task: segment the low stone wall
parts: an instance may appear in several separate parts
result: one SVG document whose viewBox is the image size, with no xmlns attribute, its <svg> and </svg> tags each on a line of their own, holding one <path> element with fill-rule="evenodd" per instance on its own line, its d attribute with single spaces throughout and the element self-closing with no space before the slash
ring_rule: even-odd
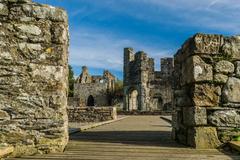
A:
<svg viewBox="0 0 240 160">
<path fill-rule="evenodd" d="M 224 37 L 221 35 L 215 35 L 197 34 L 185 42 L 182 47 L 175 56 L 175 96 L 174 94 L 175 104 L 173 118 L 173 137 L 180 142 L 196 148 L 216 148 L 229 141 L 235 136 L 240 135 L 240 36 Z"/>
<path fill-rule="evenodd" d="M 133 111 L 118 111 L 117 114 L 120 115 L 172 115 L 172 112 L 159 111 L 155 110 L 157 111 L 140 111 L 137 110 Z"/>
<path fill-rule="evenodd" d="M 117 119 L 117 112 L 115 107 L 87 107 L 85 108 L 68 108 L 68 114 L 69 122 L 84 122 L 82 123 L 91 122 L 100 122 L 104 121 L 113 120 Z"/>
<path fill-rule="evenodd" d="M 68 97 L 68 100 L 67 104 L 68 102 L 68 107 L 71 108 L 76 108 L 85 107 L 85 104 L 84 103 L 80 101 L 80 98 L 74 97 Z"/>
</svg>

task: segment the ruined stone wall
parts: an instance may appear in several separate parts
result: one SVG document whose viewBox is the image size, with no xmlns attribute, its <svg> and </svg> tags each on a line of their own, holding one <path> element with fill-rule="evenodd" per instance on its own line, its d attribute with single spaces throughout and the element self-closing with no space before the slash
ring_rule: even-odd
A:
<svg viewBox="0 0 240 160">
<path fill-rule="evenodd" d="M 68 141 L 68 135 L 67 126 L 68 124 L 66 108 L 67 104 L 67 80 L 68 70 L 67 66 L 68 60 L 68 24 L 67 15 L 65 11 L 61 9 L 34 3 L 29 0 L 0 0 L 0 143 L 4 143 L 14 146 L 14 151 L 12 156 L 28 155 L 38 153 L 58 152 L 63 150 Z"/>
<path fill-rule="evenodd" d="M 83 103 L 83 107 L 90 106 L 110 106 L 112 103 L 112 99 L 111 95 L 114 93 L 115 89 L 115 76 L 108 71 L 109 70 L 104 70 L 103 75 L 95 75 L 91 76 L 88 71 L 88 68 L 85 66 L 82 67 L 82 72 L 78 78 L 76 80 L 74 86 L 74 99 L 77 99 L 78 102 L 79 100 L 82 105 Z M 93 101 L 92 102 L 91 105 L 89 105 L 89 100 Z M 77 102 L 72 102 L 75 103 L 79 103 Z"/>
<path fill-rule="evenodd" d="M 68 103 L 67 101 L 68 107 L 69 108 L 76 108 L 85 107 L 85 103 L 79 100 L 81 99 L 77 97 L 68 97 Z"/>
<path fill-rule="evenodd" d="M 113 120 L 117 119 L 117 114 L 116 107 L 86 107 L 88 108 L 84 107 L 86 108 L 69 108 L 68 111 L 69 122 L 80 122 L 84 123 L 89 122 L 100 122 L 104 121 Z"/>
<path fill-rule="evenodd" d="M 83 102 L 85 105 L 85 106 L 87 105 L 89 96 L 93 96 L 94 101 L 94 105 L 97 106 L 105 106 L 109 105 L 109 99 L 107 89 L 107 84 L 105 83 L 88 83 L 84 84 L 76 83 L 74 85 L 74 96 L 75 98 L 79 98 L 81 103 Z"/>
<path fill-rule="evenodd" d="M 173 117 L 173 137 L 180 142 L 196 148 L 215 148 L 232 139 L 234 135 L 240 135 L 239 129 L 240 125 L 240 74 L 239 70 L 240 66 L 240 36 L 228 37 L 224 37 L 221 35 L 196 34 L 185 42 L 182 47 L 175 56 L 175 93 L 174 97 L 175 101 L 175 105 Z"/>
<path fill-rule="evenodd" d="M 160 110 L 171 110 L 173 97 L 172 88 L 173 58 L 167 58 L 161 59 L 162 64 L 161 65 L 162 71 L 154 71 L 154 59 L 147 56 L 147 54 L 141 51 L 141 52 L 134 53 L 133 48 L 125 48 L 124 51 L 124 110 L 130 111 L 133 110 L 147 111 Z"/>
<path fill-rule="evenodd" d="M 148 87 L 148 83 L 150 78 L 153 73 L 154 69 L 154 64 L 153 59 L 149 58 L 146 53 L 142 51 L 135 53 L 134 52 L 132 48 L 125 48 L 124 51 L 124 106 L 125 110 L 148 110 L 149 108 L 149 94 L 150 90 Z M 131 96 L 133 92 L 137 92 L 137 97 L 133 99 L 135 99 L 136 103 L 132 104 L 131 103 L 132 99 Z"/>
</svg>

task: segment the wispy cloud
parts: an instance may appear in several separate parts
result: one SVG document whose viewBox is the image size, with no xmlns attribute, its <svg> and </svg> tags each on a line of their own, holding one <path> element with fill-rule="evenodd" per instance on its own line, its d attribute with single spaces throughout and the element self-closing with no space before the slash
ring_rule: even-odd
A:
<svg viewBox="0 0 240 160">
<path fill-rule="evenodd" d="M 195 27 L 207 29 L 214 29 L 220 31 L 228 32 L 234 34 L 240 32 L 240 23 L 238 19 L 240 15 L 240 4 L 239 0 L 171 0 L 167 1 L 161 0 L 123 0 L 119 1 L 113 0 L 106 0 L 100 1 L 94 0 L 88 3 L 94 3 L 94 5 L 103 8 L 111 9 L 114 12 L 125 14 L 137 19 L 148 22 L 153 23 L 171 23 L 177 25 L 191 27 Z"/>
<path fill-rule="evenodd" d="M 101 68 L 112 69 L 117 71 L 121 71 L 123 66 L 123 47 L 133 47 L 136 51 L 143 50 L 149 54 L 152 57 L 159 59 L 162 57 L 170 56 L 173 50 L 168 50 L 151 47 L 142 45 L 135 41 L 130 39 L 122 39 L 115 36 L 114 35 L 96 30 L 82 28 L 76 31 L 72 31 L 71 38 L 73 43 L 70 48 L 70 64 L 77 66 L 86 65 L 90 67 L 97 68 Z"/>
<path fill-rule="evenodd" d="M 138 50 L 143 50 L 156 59 L 173 55 L 187 37 L 196 32 L 200 32 L 230 34 L 240 34 L 240 22 L 237 17 L 240 17 L 240 0 L 73 0 L 69 1 L 47 0 L 35 0 L 41 2 L 47 2 L 53 5 L 57 4 L 61 5 L 67 9 L 70 17 L 71 33 L 70 56 L 70 63 L 74 65 L 88 65 L 89 67 L 113 69 L 118 71 L 122 71 L 123 57 L 123 47 L 132 47 Z M 155 63 L 159 66 L 159 60 Z"/>
</svg>

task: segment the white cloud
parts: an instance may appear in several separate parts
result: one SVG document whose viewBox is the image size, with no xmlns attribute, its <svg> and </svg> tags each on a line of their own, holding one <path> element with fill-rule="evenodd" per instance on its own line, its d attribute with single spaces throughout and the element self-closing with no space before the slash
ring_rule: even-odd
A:
<svg viewBox="0 0 240 160">
<path fill-rule="evenodd" d="M 96 7 L 94 8 L 84 6 L 78 10 L 72 12 L 70 15 L 77 16 L 80 20 L 92 14 L 96 15 L 100 9 L 97 7 L 109 9 L 114 13 L 126 15 L 139 20 L 143 21 L 143 22 L 161 26 L 160 23 L 169 24 L 181 27 L 194 27 L 204 31 L 207 30 L 232 34 L 236 34 L 240 32 L 240 23 L 238 19 L 240 16 L 240 0 L 123 0 L 119 1 L 113 0 L 95 0 L 91 1 L 87 1 L 84 3 L 91 3 Z M 135 50 L 144 50 L 152 57 L 156 59 L 174 54 L 176 48 L 166 49 L 162 46 L 155 47 L 146 45 L 137 40 L 121 38 L 110 32 L 97 30 L 99 29 L 93 27 L 89 28 L 81 28 L 71 32 L 71 42 L 72 42 L 70 50 L 70 63 L 74 65 L 87 65 L 90 67 L 112 69 L 120 71 L 122 70 L 123 60 L 123 47 L 132 47 L 137 49 Z M 156 64 L 159 65 L 159 60 L 156 60 Z M 107 18 L 99 16 L 101 18 Z"/>
<path fill-rule="evenodd" d="M 148 22 L 157 24 L 162 23 L 169 23 L 174 24 L 180 26 L 192 27 L 196 27 L 204 29 L 209 29 L 226 32 L 234 34 L 240 32 L 240 23 L 238 19 L 240 15 L 240 0 L 123 0 L 119 1 L 113 0 L 103 0 L 99 1 L 97 0 L 93 0 L 93 1 L 85 3 L 92 3 L 97 7 L 110 9 L 114 12 L 127 15 L 140 20 Z"/>
<path fill-rule="evenodd" d="M 161 9 L 164 8 L 170 13 L 173 18 L 174 16 L 172 23 L 174 23 L 185 26 L 191 26 L 208 29 L 215 29 L 219 31 L 226 31 L 233 34 L 240 32 L 240 23 L 238 19 L 240 15 L 240 0 L 171 0 L 167 1 L 155 0 L 133 0 L 137 3 L 144 3 L 150 6 L 154 6 L 160 10 L 158 12 L 161 16 Z"/>
<path fill-rule="evenodd" d="M 123 47 L 133 47 L 136 51 L 143 50 L 147 53 L 153 58 L 157 58 L 169 56 L 173 51 L 168 50 L 164 50 L 143 45 L 139 43 L 129 39 L 123 39 L 116 37 L 110 33 L 102 32 L 95 30 L 81 28 L 76 31 L 72 31 L 71 36 L 71 41 L 72 43 L 70 47 L 70 64 L 78 66 L 86 65 L 90 67 L 99 68 L 111 69 L 121 71 L 123 67 Z"/>
</svg>

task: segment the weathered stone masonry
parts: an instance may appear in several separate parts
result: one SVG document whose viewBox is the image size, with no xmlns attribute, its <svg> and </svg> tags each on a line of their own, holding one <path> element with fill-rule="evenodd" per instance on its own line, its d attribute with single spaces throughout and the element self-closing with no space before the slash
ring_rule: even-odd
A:
<svg viewBox="0 0 240 160">
<path fill-rule="evenodd" d="M 161 71 L 155 71 L 154 64 L 154 59 L 147 56 L 147 54 L 142 51 L 135 53 L 132 48 L 125 48 L 124 51 L 124 110 L 131 111 L 133 110 L 146 111 L 160 110 L 161 111 L 172 111 L 173 93 L 172 89 L 173 75 L 173 58 L 161 58 Z"/>
<path fill-rule="evenodd" d="M 197 34 L 185 42 L 182 47 L 175 56 L 175 96 L 174 94 L 175 104 L 173 118 L 173 137 L 180 142 L 197 148 L 215 148 L 231 140 L 233 136 L 240 135 L 239 129 L 240 127 L 240 48 L 240 36 L 226 37 L 219 35 Z"/>
<path fill-rule="evenodd" d="M 37 153 L 43 153 L 63 151 L 64 148 L 68 141 L 67 122 L 68 124 L 66 111 L 67 103 L 67 77 L 68 71 L 67 67 L 68 59 L 68 24 L 67 15 L 64 10 L 45 5 L 34 3 L 29 0 L 0 0 L 0 143 L 6 143 L 15 147 L 12 156 L 27 155 Z"/>
<path fill-rule="evenodd" d="M 113 120 L 117 119 L 117 114 L 116 107 L 111 107 L 108 106 L 104 107 L 92 107 L 72 108 L 68 108 L 68 114 L 69 122 L 85 123 L 90 122 L 99 122 Z"/>
<path fill-rule="evenodd" d="M 115 76 L 108 71 L 109 70 L 104 70 L 103 75 L 90 75 L 86 66 L 82 66 L 82 72 L 76 80 L 74 84 L 74 98 L 70 98 L 70 100 L 74 99 L 75 102 L 72 103 L 77 103 L 81 105 L 76 107 L 82 107 L 91 106 L 91 107 L 95 106 L 99 107 L 104 106 L 111 106 L 112 104 L 112 99 L 111 94 L 114 92 L 115 88 Z M 69 106 L 73 105 L 69 102 Z"/>
</svg>

